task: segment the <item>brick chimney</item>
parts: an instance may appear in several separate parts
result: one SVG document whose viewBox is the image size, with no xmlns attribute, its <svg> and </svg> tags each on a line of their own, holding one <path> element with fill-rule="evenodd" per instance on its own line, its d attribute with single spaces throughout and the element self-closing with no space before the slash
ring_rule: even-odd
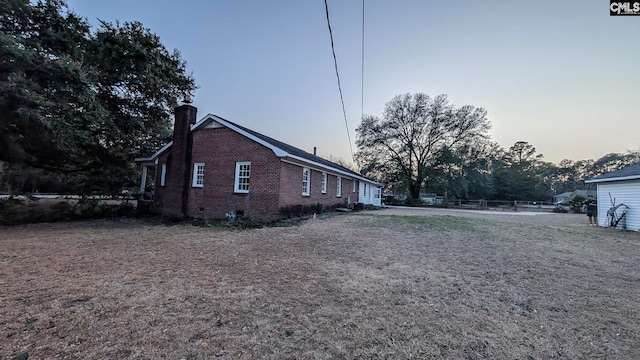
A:
<svg viewBox="0 0 640 360">
<path fill-rule="evenodd" d="M 164 202 L 164 211 L 166 215 L 178 216 L 182 217 L 187 216 L 187 211 L 191 172 L 192 152 L 192 134 L 190 130 L 190 126 L 196 123 L 197 108 L 188 104 L 183 104 L 174 110 L 175 117 L 173 139 L 166 177 L 166 185 L 168 190 Z"/>
</svg>

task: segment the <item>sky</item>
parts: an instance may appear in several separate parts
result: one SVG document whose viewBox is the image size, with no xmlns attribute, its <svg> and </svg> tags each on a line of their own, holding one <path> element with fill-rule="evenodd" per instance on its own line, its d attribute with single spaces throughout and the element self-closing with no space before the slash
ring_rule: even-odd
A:
<svg viewBox="0 0 640 360">
<path fill-rule="evenodd" d="M 362 0 L 327 0 L 352 147 L 356 152 L 355 140 L 362 113 L 381 116 L 386 103 L 398 94 L 423 92 L 431 96 L 445 93 L 456 106 L 469 105 L 487 108 L 491 138 L 506 149 L 518 141 L 527 141 L 548 161 L 597 159 L 608 153 L 640 150 L 640 16 L 609 16 L 609 0 L 526 1 L 498 1 L 364 0 L 364 69 L 362 65 Z M 158 35 L 168 50 L 179 50 L 197 84 L 192 104 L 198 108 L 198 119 L 211 113 L 310 152 L 317 146 L 319 156 L 351 162 L 351 153 L 337 83 L 323 0 L 68 0 L 69 9 L 98 27 L 98 19 L 110 22 L 138 21 Z"/>
</svg>

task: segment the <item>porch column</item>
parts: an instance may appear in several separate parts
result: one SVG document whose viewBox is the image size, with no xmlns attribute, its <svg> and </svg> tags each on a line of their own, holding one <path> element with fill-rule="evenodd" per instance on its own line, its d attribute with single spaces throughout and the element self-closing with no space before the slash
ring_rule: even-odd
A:
<svg viewBox="0 0 640 360">
<path fill-rule="evenodd" d="M 142 173 L 140 187 L 140 193 L 145 193 L 147 174 L 147 165 L 143 165 L 142 168 Z"/>
</svg>

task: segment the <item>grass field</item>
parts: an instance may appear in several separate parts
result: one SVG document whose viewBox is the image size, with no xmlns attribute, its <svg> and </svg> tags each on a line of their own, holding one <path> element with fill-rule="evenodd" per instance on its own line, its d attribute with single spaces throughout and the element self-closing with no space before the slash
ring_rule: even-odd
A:
<svg viewBox="0 0 640 360">
<path fill-rule="evenodd" d="M 584 216 L 557 214 L 533 216 L 495 216 L 448 212 L 390 209 L 306 221 L 296 226 L 238 230 L 181 225 L 169 226 L 134 220 L 39 224 L 0 228 L 0 358 L 60 359 L 213 359 L 451 358 L 463 359 L 640 359 L 640 234 L 586 226 Z"/>
</svg>

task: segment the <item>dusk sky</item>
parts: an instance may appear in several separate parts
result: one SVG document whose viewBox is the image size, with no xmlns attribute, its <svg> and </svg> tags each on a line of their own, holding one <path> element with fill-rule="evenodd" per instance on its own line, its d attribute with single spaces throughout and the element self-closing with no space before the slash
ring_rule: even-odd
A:
<svg viewBox="0 0 640 360">
<path fill-rule="evenodd" d="M 444 93 L 457 105 L 469 104 L 487 109 L 492 128 L 490 136 L 506 149 L 519 140 L 530 142 L 547 161 L 596 159 L 608 153 L 640 148 L 640 16 L 609 17 L 609 0 L 527 1 L 485 1 L 365 0 L 364 113 L 380 116 L 386 102 L 398 94 L 422 92 L 432 96 Z M 207 1 L 95 0 L 69 0 L 69 8 L 96 26 L 99 19 L 111 22 L 138 20 L 157 34 L 169 50 L 178 49 L 199 86 L 193 99 L 199 118 L 212 113 L 310 152 L 318 146 L 318 155 L 350 161 L 351 157 L 337 85 L 323 0 L 211 0 Z M 362 0 L 329 0 L 328 4 L 350 133 L 354 151 L 357 126 L 361 117 L 361 58 Z"/>
</svg>

